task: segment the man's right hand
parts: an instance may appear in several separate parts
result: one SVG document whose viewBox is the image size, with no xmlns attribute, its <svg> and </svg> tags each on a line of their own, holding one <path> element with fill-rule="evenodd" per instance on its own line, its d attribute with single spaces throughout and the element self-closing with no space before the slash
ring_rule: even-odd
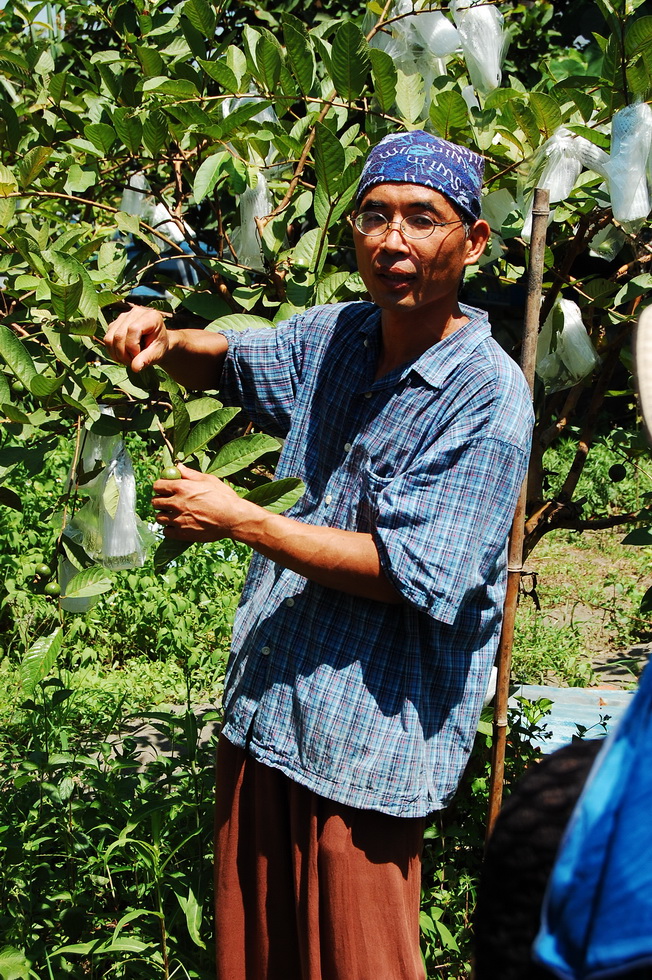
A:
<svg viewBox="0 0 652 980">
<path fill-rule="evenodd" d="M 104 339 L 107 352 L 112 359 L 128 366 L 136 373 L 141 371 L 149 365 L 160 363 L 164 359 L 170 348 L 170 341 L 164 318 L 159 311 L 148 307 L 133 306 L 130 310 L 122 314 L 110 325 Z"/>
</svg>

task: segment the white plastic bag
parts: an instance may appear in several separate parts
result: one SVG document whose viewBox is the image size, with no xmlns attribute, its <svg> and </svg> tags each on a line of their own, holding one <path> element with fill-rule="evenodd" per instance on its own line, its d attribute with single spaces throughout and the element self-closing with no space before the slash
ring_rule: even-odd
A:
<svg viewBox="0 0 652 980">
<path fill-rule="evenodd" d="M 477 0 L 451 0 L 450 9 L 460 37 L 462 50 L 471 81 L 476 91 L 487 94 L 500 86 L 502 75 L 502 63 L 506 49 L 508 37 L 504 24 L 504 17 L 496 6 Z"/>
<path fill-rule="evenodd" d="M 391 23 L 391 35 L 382 30 L 372 37 L 371 45 L 387 52 L 399 69 L 408 75 L 418 72 L 424 80 L 425 103 L 423 111 L 427 111 L 430 101 L 430 90 L 434 78 L 446 74 L 446 59 L 461 47 L 461 40 L 457 30 L 442 12 L 423 9 L 425 4 L 415 5 L 409 0 L 396 0 L 391 9 L 391 17 L 401 17 Z"/>
<path fill-rule="evenodd" d="M 181 244 L 185 239 L 184 232 L 165 205 L 155 200 L 151 193 L 151 187 L 142 171 L 132 173 L 123 191 L 120 209 L 128 214 L 137 216 L 147 224 L 159 231 L 177 244 Z M 184 222 L 183 227 L 187 235 L 194 236 L 193 229 Z"/>
<path fill-rule="evenodd" d="M 652 109 L 645 102 L 625 107 L 615 114 L 612 121 L 612 138 L 611 151 L 606 168 L 614 218 L 628 231 L 637 232 L 651 210 L 651 203 L 648 182 L 648 162 L 652 146 Z"/>
<path fill-rule="evenodd" d="M 538 338 L 536 372 L 543 383 L 547 394 L 572 387 L 590 374 L 599 363 L 599 358 L 588 335 L 582 320 L 580 309 L 572 300 L 560 299 L 543 326 Z"/>
<path fill-rule="evenodd" d="M 64 534 L 80 545 L 91 559 L 109 569 L 116 570 L 140 567 L 144 562 L 149 549 L 156 539 L 136 514 L 136 480 L 130 457 L 120 436 L 99 436 L 88 432 L 81 459 L 81 472 L 87 479 L 81 486 L 90 498 L 75 514 L 64 530 Z M 110 409 L 103 408 L 103 414 L 113 414 Z"/>
<path fill-rule="evenodd" d="M 233 242 L 240 264 L 262 271 L 265 267 L 258 229 L 255 219 L 264 217 L 270 213 L 273 206 L 265 175 L 259 171 L 256 187 L 246 189 L 240 198 L 240 227 Z"/>
<path fill-rule="evenodd" d="M 550 204 L 566 200 L 570 195 L 583 167 L 594 170 L 604 176 L 609 156 L 602 150 L 583 137 L 576 134 L 564 127 L 560 127 L 540 147 L 534 157 L 528 177 L 528 183 L 531 188 L 535 187 L 548 189 Z M 530 192 L 526 209 L 526 218 L 522 234 L 525 239 L 529 240 L 531 233 L 531 222 L 532 192 Z"/>
</svg>

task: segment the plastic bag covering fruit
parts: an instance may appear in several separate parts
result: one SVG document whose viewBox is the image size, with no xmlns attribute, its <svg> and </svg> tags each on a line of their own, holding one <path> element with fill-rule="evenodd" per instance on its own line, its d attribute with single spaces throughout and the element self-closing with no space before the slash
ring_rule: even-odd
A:
<svg viewBox="0 0 652 980">
<path fill-rule="evenodd" d="M 257 270 L 264 270 L 264 263 L 259 234 L 255 219 L 269 214 L 272 209 L 272 200 L 264 174 L 259 171 L 256 186 L 245 190 L 240 199 L 240 229 L 234 245 L 236 249 L 239 263 Z"/>
<path fill-rule="evenodd" d="M 544 384 L 546 393 L 550 393 L 571 387 L 589 375 L 599 363 L 599 358 L 588 335 L 582 320 L 579 307 L 572 300 L 560 299 L 543 326 L 538 339 L 536 373 Z"/>
<path fill-rule="evenodd" d="M 639 317 L 634 337 L 634 362 L 636 386 L 638 393 L 640 410 L 644 424 L 648 440 L 652 446 L 652 307 L 647 307 Z"/>
<path fill-rule="evenodd" d="M 425 110 L 429 107 L 431 95 L 430 91 L 434 78 L 446 74 L 446 59 L 461 48 L 461 39 L 456 28 L 441 11 L 423 10 L 424 4 L 416 5 L 409 0 L 396 0 L 391 9 L 390 18 L 400 18 L 391 22 L 391 34 L 381 31 L 374 35 L 370 43 L 374 47 L 380 48 L 390 55 L 397 68 L 407 75 L 417 72 L 424 78 Z M 374 18 L 370 16 L 365 23 L 371 28 Z"/>
<path fill-rule="evenodd" d="M 559 127 L 548 140 L 544 142 L 535 155 L 528 175 L 527 182 L 530 189 L 527 200 L 526 217 L 522 235 L 528 241 L 531 234 L 531 212 L 533 192 L 534 187 L 548 189 L 550 204 L 565 200 L 569 197 L 583 168 L 591 169 L 605 176 L 609 157 L 605 152 L 585 138 L 574 133 L 564 127 Z"/>
<path fill-rule="evenodd" d="M 507 45 L 508 36 L 504 26 L 504 18 L 496 6 L 472 0 L 451 0 L 450 9 L 461 40 L 462 51 L 472 84 L 477 91 L 487 94 L 500 86 L 502 74 L 501 66 Z"/>
<path fill-rule="evenodd" d="M 649 214 L 651 207 L 647 170 L 652 144 L 652 110 L 645 102 L 621 108 L 613 117 L 611 151 L 606 168 L 614 218 L 628 231 L 637 231 Z"/>
<path fill-rule="evenodd" d="M 163 203 L 155 201 L 151 194 L 151 187 L 141 170 L 131 175 L 128 182 L 123 191 L 120 210 L 128 214 L 138 217 L 177 244 L 181 244 L 185 240 L 185 236 L 178 222 L 174 220 L 169 210 Z M 193 230 L 184 222 L 183 226 L 187 235 L 194 236 Z"/>
<path fill-rule="evenodd" d="M 78 468 L 81 490 L 88 494 L 88 501 L 76 512 L 63 533 L 80 544 L 90 558 L 108 568 L 116 570 L 142 566 L 149 549 L 155 542 L 154 536 L 136 514 L 136 481 L 130 457 L 120 436 L 100 436 L 88 432 Z M 113 415 L 112 410 L 103 408 L 104 414 Z"/>
</svg>

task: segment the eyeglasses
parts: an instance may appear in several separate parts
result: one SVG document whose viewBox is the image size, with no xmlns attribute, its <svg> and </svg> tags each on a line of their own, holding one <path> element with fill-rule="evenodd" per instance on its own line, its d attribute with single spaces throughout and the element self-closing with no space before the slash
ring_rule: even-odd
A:
<svg viewBox="0 0 652 980">
<path fill-rule="evenodd" d="M 440 222 L 436 221 L 426 214 L 417 214 L 408 216 L 399 222 L 391 222 L 383 214 L 374 212 L 363 212 L 356 216 L 353 222 L 356 229 L 363 235 L 369 237 L 385 235 L 392 226 L 396 226 L 405 237 L 411 239 L 424 239 L 430 236 L 436 228 L 457 224 L 464 224 L 462 219 Z"/>
</svg>

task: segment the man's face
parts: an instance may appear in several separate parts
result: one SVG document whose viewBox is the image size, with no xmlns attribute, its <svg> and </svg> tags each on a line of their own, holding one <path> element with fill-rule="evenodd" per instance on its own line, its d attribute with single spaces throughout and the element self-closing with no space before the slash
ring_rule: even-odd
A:
<svg viewBox="0 0 652 980">
<path fill-rule="evenodd" d="M 377 212 L 393 223 L 384 234 L 366 237 L 354 228 L 354 237 L 359 271 L 372 299 L 381 309 L 398 313 L 418 312 L 424 315 L 431 304 L 456 304 L 458 288 L 465 266 L 476 261 L 484 248 L 489 230 L 485 222 L 476 222 L 469 237 L 452 204 L 439 191 L 413 184 L 381 184 L 370 189 L 362 199 L 358 212 Z M 401 233 L 399 223 L 407 216 L 425 214 L 437 222 L 456 222 L 442 227 L 436 227 L 428 238 L 412 239 Z"/>
</svg>

